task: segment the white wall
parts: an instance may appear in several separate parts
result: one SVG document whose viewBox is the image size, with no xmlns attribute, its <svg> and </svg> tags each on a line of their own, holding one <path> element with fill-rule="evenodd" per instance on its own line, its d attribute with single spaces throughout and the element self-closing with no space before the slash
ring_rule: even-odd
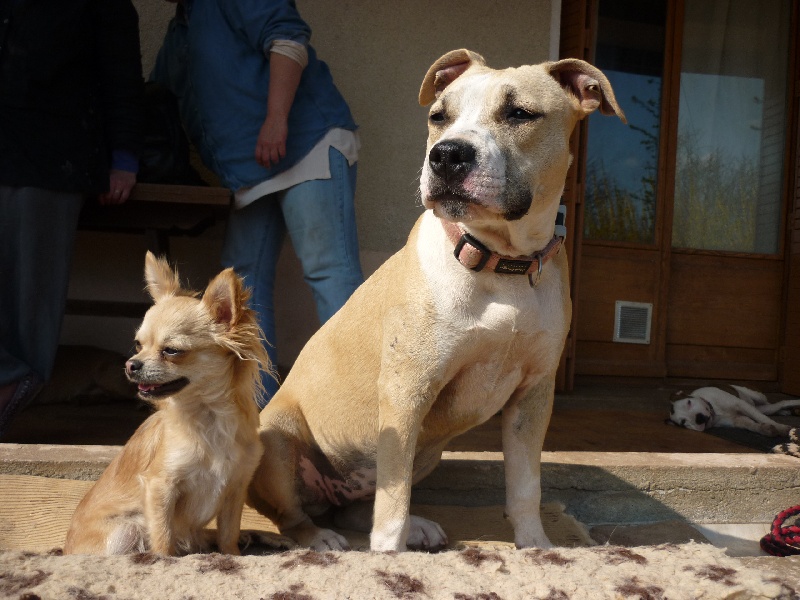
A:
<svg viewBox="0 0 800 600">
<path fill-rule="evenodd" d="M 298 8 L 313 29 L 312 42 L 321 58 L 327 62 L 360 127 L 361 147 L 356 207 L 364 273 L 369 274 L 403 244 L 410 229 L 422 210 L 417 195 L 418 178 L 424 155 L 426 132 L 426 109 L 417 104 L 419 85 L 429 65 L 447 51 L 464 46 L 483 55 L 491 66 L 511 66 L 548 60 L 557 47 L 560 0 L 471 0 L 447 1 L 407 0 L 392 3 L 384 0 L 298 0 Z M 102 234 L 82 232 L 79 236 L 69 297 L 133 300 L 143 299 L 142 272 L 145 243 L 138 236 Z M 278 343 L 281 365 L 289 365 L 318 324 L 310 292 L 302 281 L 298 263 L 290 251 L 283 252 L 277 285 Z M 88 343 L 128 353 L 136 321 L 67 316 L 62 337 L 63 343 Z M 173 239 L 173 255 L 194 286 L 201 289 L 218 268 L 218 256 L 223 230 L 221 226 L 196 239 Z M 140 14 L 144 71 L 148 73 L 175 5 L 151 0 L 133 0 Z"/>
</svg>

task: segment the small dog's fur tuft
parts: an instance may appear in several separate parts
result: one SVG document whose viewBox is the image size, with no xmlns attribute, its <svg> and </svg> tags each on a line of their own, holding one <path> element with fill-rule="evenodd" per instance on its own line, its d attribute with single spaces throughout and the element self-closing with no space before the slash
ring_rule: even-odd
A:
<svg viewBox="0 0 800 600">
<path fill-rule="evenodd" d="M 149 309 L 136 335 L 136 353 L 126 364 L 126 376 L 139 387 L 139 396 L 158 408 L 139 428 L 77 507 L 66 540 L 65 553 L 115 554 L 133 552 L 147 552 L 169 555 L 207 550 L 213 540 L 204 528 L 213 518 L 217 518 L 216 545 L 220 552 L 238 554 L 241 516 L 246 489 L 263 451 L 257 434 L 258 418 L 256 395 L 262 392 L 261 369 L 273 373 L 254 312 L 248 307 L 249 293 L 232 269 L 224 270 L 209 283 L 203 295 L 181 287 L 179 276 L 166 261 L 147 252 L 144 278 L 155 305 Z"/>
</svg>

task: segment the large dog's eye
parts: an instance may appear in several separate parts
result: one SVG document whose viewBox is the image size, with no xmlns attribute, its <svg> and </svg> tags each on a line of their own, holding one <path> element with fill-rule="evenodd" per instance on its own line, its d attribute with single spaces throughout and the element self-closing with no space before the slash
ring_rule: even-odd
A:
<svg viewBox="0 0 800 600">
<path fill-rule="evenodd" d="M 516 107 L 518 108 L 511 108 L 507 116 L 509 120 L 518 121 L 534 121 L 539 119 L 543 117 L 542 113 L 531 112 L 526 110 L 522 108 Z"/>
<path fill-rule="evenodd" d="M 165 347 L 162 351 L 162 355 L 166 357 L 174 357 L 179 355 L 182 354 L 182 351 L 178 349 L 170 347 Z"/>
<path fill-rule="evenodd" d="M 445 121 L 445 115 L 444 111 L 441 110 L 433 112 L 429 115 L 429 120 L 432 122 L 439 123 Z"/>
</svg>

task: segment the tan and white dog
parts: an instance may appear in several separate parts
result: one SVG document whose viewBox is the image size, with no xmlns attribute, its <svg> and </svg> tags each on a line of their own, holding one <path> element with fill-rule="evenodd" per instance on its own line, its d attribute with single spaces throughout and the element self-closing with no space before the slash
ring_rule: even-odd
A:
<svg viewBox="0 0 800 600">
<path fill-rule="evenodd" d="M 318 550 L 347 548 L 347 541 L 335 532 L 315 526 L 311 518 L 333 507 L 337 526 L 371 531 L 371 550 L 437 549 L 447 545 L 447 537 L 437 524 L 409 514 L 411 487 L 435 468 L 448 441 L 501 411 L 507 488 L 507 514 L 514 528 L 517 547 L 551 546 L 540 522 L 540 454 L 551 411 L 556 373 L 570 321 L 571 308 L 566 251 L 559 251 L 563 238 L 555 235 L 560 199 L 570 161 L 569 137 L 577 122 L 596 109 L 624 118 L 605 75 L 585 62 L 574 59 L 493 71 L 477 53 L 458 49 L 436 60 L 423 80 L 419 97 L 421 105 L 431 104 L 427 150 L 421 178 L 422 202 L 426 210 L 416 223 L 405 246 L 372 275 L 306 345 L 282 387 L 261 414 L 260 436 L 266 450 L 252 482 L 247 502 L 276 522 L 282 533 Z"/>
</svg>

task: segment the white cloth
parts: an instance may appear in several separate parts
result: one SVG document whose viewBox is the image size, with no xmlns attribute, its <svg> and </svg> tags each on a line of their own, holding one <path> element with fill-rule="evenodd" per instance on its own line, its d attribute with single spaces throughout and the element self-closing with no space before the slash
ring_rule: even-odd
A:
<svg viewBox="0 0 800 600">
<path fill-rule="evenodd" d="M 306 47 L 302 44 L 289 40 L 275 40 L 270 47 L 270 52 L 280 54 L 289 58 L 300 64 L 301 67 L 305 68 L 308 63 L 308 56 Z"/>
<path fill-rule="evenodd" d="M 329 131 L 312 149 L 302 160 L 289 169 L 261 183 L 249 188 L 241 188 L 235 192 L 235 208 L 241 208 L 264 196 L 286 189 L 303 182 L 318 179 L 330 179 L 329 148 L 332 147 L 342 153 L 351 166 L 357 161 L 360 144 L 357 132 L 335 127 Z"/>
</svg>

